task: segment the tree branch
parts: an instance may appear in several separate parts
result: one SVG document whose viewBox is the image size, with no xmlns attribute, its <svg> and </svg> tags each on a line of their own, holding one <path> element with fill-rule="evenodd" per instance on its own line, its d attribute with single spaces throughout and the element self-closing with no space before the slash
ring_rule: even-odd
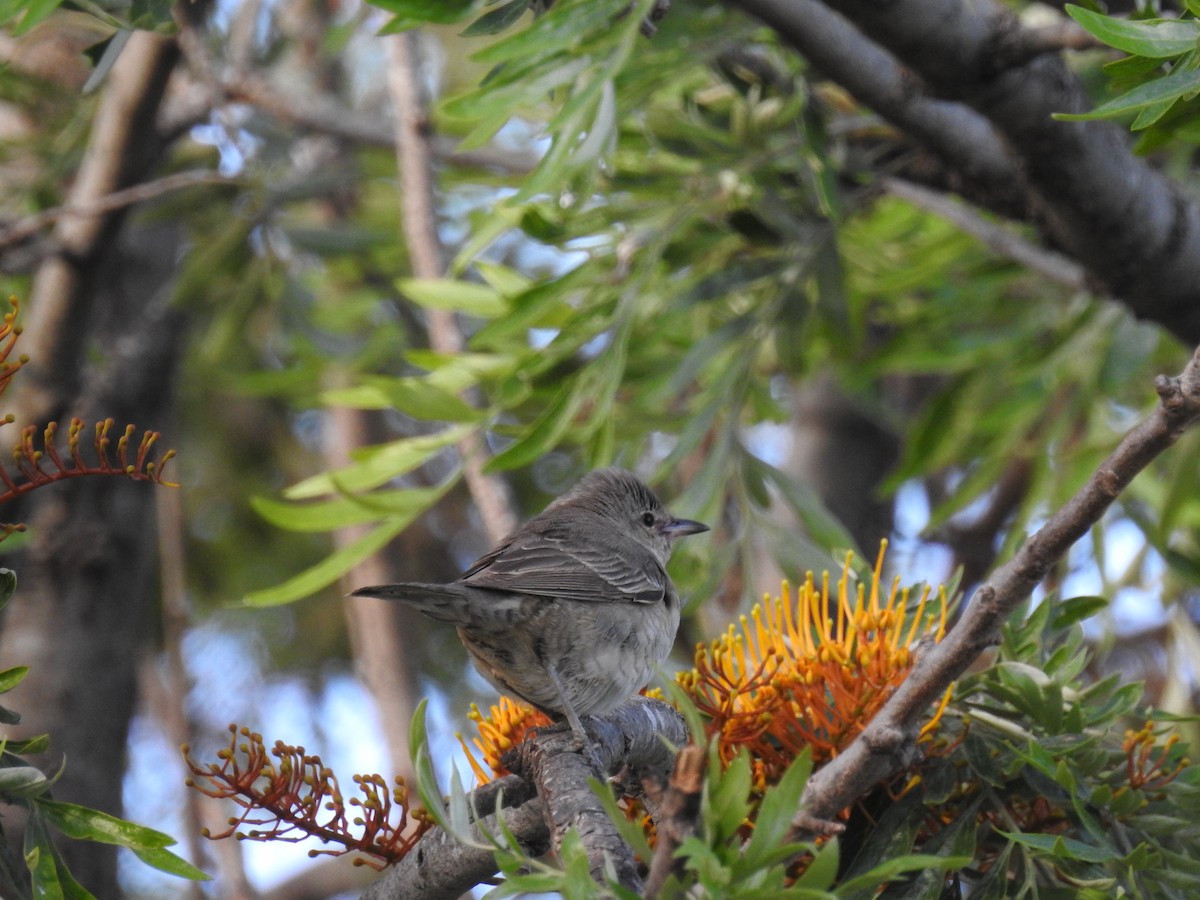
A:
<svg viewBox="0 0 1200 900">
<path fill-rule="evenodd" d="M 940 644 L 920 652 L 911 674 L 850 747 L 811 777 L 792 825 L 799 839 L 841 829 L 833 820 L 840 811 L 906 764 L 915 752 L 915 739 L 925 712 L 985 649 L 998 643 L 1002 623 L 1029 595 L 1050 569 L 1101 516 L 1136 475 L 1183 434 L 1200 416 L 1200 347 L 1178 377 L 1159 376 L 1154 383 L 1161 401 L 1155 410 L 1129 433 L 1074 497 L 977 591 L 965 613 Z"/>
<path fill-rule="evenodd" d="M 1132 155 L 1126 135 L 1117 126 L 1103 122 L 1062 122 L 1051 119 L 1054 112 L 1081 112 L 1092 106 L 1081 85 L 1058 54 L 1044 52 L 1046 42 L 1022 26 L 1010 11 L 993 0 L 890 0 L 826 0 L 825 5 L 850 22 L 861 34 L 917 73 L 934 93 L 970 107 L 989 122 L 1009 150 L 1025 185 L 1049 239 L 1084 265 L 1115 296 L 1123 300 L 1138 316 L 1158 322 L 1192 346 L 1200 340 L 1200 205 L 1149 163 Z M 803 53 L 813 52 L 805 35 L 813 19 L 814 0 L 729 0 L 768 24 Z M 862 99 L 887 118 L 899 116 L 896 99 Z M 855 91 L 845 70 L 860 64 L 853 55 L 829 75 Z M 957 166 L 976 165 L 976 155 L 964 151 Z"/>
<path fill-rule="evenodd" d="M 396 133 L 395 142 L 401 186 L 402 228 L 414 274 L 419 278 L 438 278 L 444 275 L 443 249 L 437 231 L 437 221 L 432 174 L 432 151 L 425 103 L 421 95 L 417 59 L 419 36 L 413 32 L 405 32 L 386 39 L 389 56 L 388 83 L 393 102 Z M 481 436 L 477 431 L 458 444 L 463 461 L 465 481 L 478 509 L 490 543 L 498 543 L 516 527 L 517 521 L 503 483 L 495 476 L 486 474 L 483 469 L 486 453 Z M 452 312 L 432 308 L 426 312 L 431 348 L 443 353 L 460 353 L 465 342 Z"/>
<path fill-rule="evenodd" d="M 976 238 L 991 250 L 1054 282 L 1075 290 L 1087 288 L 1085 269 L 1073 260 L 1034 244 L 1004 225 L 987 220 L 972 208 L 946 195 L 912 182 L 893 177 L 884 177 L 881 182 L 884 190 L 944 219 Z"/>
<path fill-rule="evenodd" d="M 197 185 L 208 184 L 234 184 L 238 180 L 213 171 L 199 170 L 176 173 L 159 179 L 138 184 L 100 196 L 46 209 L 38 213 L 18 220 L 0 229 L 0 250 L 31 237 L 40 230 L 68 217 L 93 217 L 118 210 L 178 190 Z"/>
<path fill-rule="evenodd" d="M 629 852 L 598 803 L 587 782 L 592 772 L 573 733 L 554 729 L 520 744 L 504 758 L 504 765 L 524 775 L 513 775 L 476 789 L 468 800 L 480 818 L 472 831 L 482 844 L 482 832 L 498 833 L 496 805 L 498 795 L 508 812 L 502 813 L 505 826 L 533 856 L 544 852 L 551 844 L 557 849 L 568 828 L 577 827 L 592 861 L 592 875 L 602 884 L 605 879 L 605 851 L 615 859 L 624 855 L 628 867 L 617 864 L 617 871 L 636 875 Z M 675 762 L 671 745 L 682 745 L 689 738 L 684 720 L 674 709 L 660 701 L 637 697 L 606 716 L 587 716 L 583 718 L 603 770 L 610 773 L 620 769 L 622 787 L 666 779 Z M 415 848 L 363 894 L 363 900 L 452 900 L 498 871 L 491 848 L 459 843 L 452 835 L 437 827 L 425 834 Z"/>
</svg>

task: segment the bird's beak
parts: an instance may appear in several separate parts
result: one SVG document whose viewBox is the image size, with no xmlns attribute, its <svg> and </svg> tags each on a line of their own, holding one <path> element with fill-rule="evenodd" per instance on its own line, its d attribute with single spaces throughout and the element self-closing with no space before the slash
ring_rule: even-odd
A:
<svg viewBox="0 0 1200 900">
<path fill-rule="evenodd" d="M 659 527 L 660 532 L 669 539 L 673 539 L 689 535 L 705 532 L 710 530 L 706 524 L 697 521 L 674 518 Z"/>
</svg>

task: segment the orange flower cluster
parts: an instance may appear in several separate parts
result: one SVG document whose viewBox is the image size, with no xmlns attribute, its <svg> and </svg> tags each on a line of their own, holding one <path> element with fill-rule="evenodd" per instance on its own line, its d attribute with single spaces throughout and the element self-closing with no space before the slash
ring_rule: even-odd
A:
<svg viewBox="0 0 1200 900">
<path fill-rule="evenodd" d="M 466 755 L 472 770 L 480 784 L 490 782 L 494 776 L 509 774 L 500 761 L 504 753 L 523 741 L 532 729 L 552 724 L 550 718 L 543 713 L 506 696 L 501 696 L 497 705 L 490 706 L 488 715 L 484 716 L 476 704 L 472 704 L 468 717 L 476 723 L 480 735 L 472 741 L 484 760 L 482 765 L 478 760 L 460 732 L 456 736 Z"/>
<path fill-rule="evenodd" d="M 756 786 L 760 789 L 775 782 L 804 748 L 809 748 L 816 765 L 833 757 L 856 737 L 912 669 L 914 641 L 930 632 L 936 641 L 944 636 L 947 604 L 944 589 L 939 589 L 938 602 L 930 605 L 931 587 L 925 586 L 911 611 L 909 589 L 900 590 L 897 578 L 885 598 L 880 584 L 886 542 L 881 548 L 869 587 L 860 583 L 852 589 L 851 554 L 847 554 L 835 595 L 830 593 L 829 574 L 824 572 L 819 590 L 810 572 L 794 598 L 786 581 L 779 597 L 767 599 L 717 640 L 697 648 L 694 671 L 680 673 L 677 679 L 707 718 L 710 738 L 715 735 L 722 760 L 726 763 L 745 747 L 754 761 Z M 949 690 L 921 735 L 934 731 L 950 696 Z"/>
</svg>

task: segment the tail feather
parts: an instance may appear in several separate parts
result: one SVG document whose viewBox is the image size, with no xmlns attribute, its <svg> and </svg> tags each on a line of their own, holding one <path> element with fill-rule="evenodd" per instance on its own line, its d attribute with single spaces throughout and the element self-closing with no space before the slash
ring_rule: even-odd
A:
<svg viewBox="0 0 1200 900">
<path fill-rule="evenodd" d="M 351 596 L 375 598 L 405 603 L 433 619 L 460 625 L 464 620 L 464 614 L 468 601 L 462 586 L 450 584 L 399 583 L 359 588 L 352 592 Z"/>
</svg>

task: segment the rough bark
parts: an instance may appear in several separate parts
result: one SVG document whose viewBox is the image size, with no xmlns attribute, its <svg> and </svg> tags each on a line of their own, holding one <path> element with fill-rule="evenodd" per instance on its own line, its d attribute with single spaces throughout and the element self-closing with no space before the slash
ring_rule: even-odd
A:
<svg viewBox="0 0 1200 900">
<path fill-rule="evenodd" d="M 1052 113 L 1086 111 L 1091 102 L 1059 54 L 1049 52 L 1037 33 L 1023 27 L 1008 9 L 990 0 L 965 4 L 957 0 L 827 0 L 731 0 L 732 4 L 765 22 L 866 104 L 939 153 L 948 164 L 963 171 L 964 181 L 998 185 L 996 201 L 1021 194 L 1050 242 L 1083 264 L 1101 289 L 1126 303 L 1137 316 L 1159 323 L 1192 346 L 1200 339 L 1200 205 L 1148 162 L 1132 155 L 1127 135 L 1109 122 L 1055 122 Z M 1006 185 L 1004 158 L 1012 178 Z"/>
<path fill-rule="evenodd" d="M 12 563 L 20 579 L 18 594 L 6 611 L 0 653 L 6 664 L 31 664 L 31 675 L 9 699 L 24 714 L 27 733 L 50 732 L 53 746 L 45 767 L 54 769 L 65 754 L 67 767 L 52 791 L 57 798 L 119 814 L 128 725 L 135 706 L 139 655 L 154 619 L 157 577 L 154 565 L 154 489 L 118 478 L 88 478 L 40 489 L 21 510 L 5 509 L 30 523 L 34 537 L 29 549 Z M 115 237 L 122 213 L 111 210 L 60 218 L 52 238 L 59 251 L 39 267 L 21 345 L 32 361 L 15 383 L 21 391 L 6 406 L 23 426 L 77 413 L 90 422 L 109 417 L 150 429 L 165 418 L 171 377 L 179 351 L 183 321 L 165 308 L 163 286 L 173 273 L 179 234 L 161 227 L 120 243 Z M 174 42 L 161 36 L 135 32 L 110 74 L 96 114 L 87 150 L 67 202 L 81 208 L 146 176 L 164 149 L 153 126 L 177 53 Z M 66 842 L 63 855 L 76 877 L 98 896 L 117 896 L 115 849 L 95 843 Z M 101 349 L 86 366 L 84 350 L 94 341 Z"/>
</svg>

